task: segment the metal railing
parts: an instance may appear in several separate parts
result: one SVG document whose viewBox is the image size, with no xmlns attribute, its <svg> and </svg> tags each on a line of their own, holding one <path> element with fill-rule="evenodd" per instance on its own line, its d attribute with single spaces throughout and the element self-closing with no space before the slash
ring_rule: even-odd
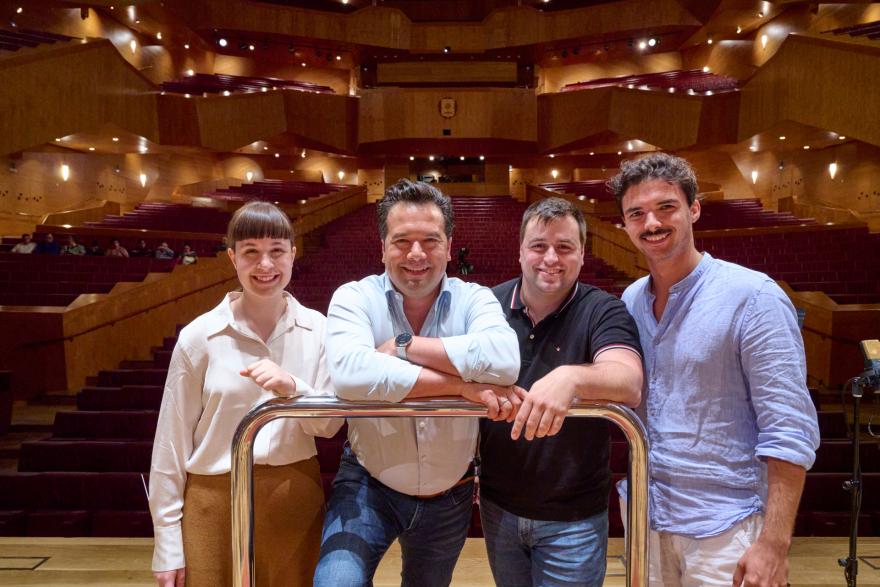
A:
<svg viewBox="0 0 880 587">
<path fill-rule="evenodd" d="M 233 586 L 238 587 L 253 587 L 255 579 L 253 531 L 253 443 L 260 429 L 272 420 L 288 417 L 306 418 L 419 417 L 485 417 L 486 409 L 482 405 L 456 399 L 436 399 L 395 403 L 379 402 L 351 402 L 321 397 L 272 399 L 257 407 L 244 417 L 233 438 L 231 472 L 233 571 Z M 629 476 L 627 505 L 626 584 L 631 587 L 647 587 L 648 475 L 648 446 L 646 434 L 642 423 L 630 409 L 616 404 L 592 402 L 573 403 L 568 416 L 602 418 L 612 421 L 622 429 L 629 444 Z"/>
</svg>

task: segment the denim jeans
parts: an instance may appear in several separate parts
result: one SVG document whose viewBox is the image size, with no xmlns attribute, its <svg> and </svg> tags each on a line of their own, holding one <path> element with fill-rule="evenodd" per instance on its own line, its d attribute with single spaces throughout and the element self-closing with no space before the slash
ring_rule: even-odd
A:
<svg viewBox="0 0 880 587">
<path fill-rule="evenodd" d="M 608 528 L 607 510 L 585 519 L 571 522 L 543 521 L 519 517 L 482 498 L 480 504 L 481 519 L 490 565 L 496 585 L 502 587 L 560 586 L 601 586 L 605 577 Z"/>
<path fill-rule="evenodd" d="M 466 538 L 472 508 L 473 482 L 465 483 L 431 499 L 421 499 L 394 491 L 376 480 L 359 463 L 350 448 L 346 448 L 335 480 L 324 523 L 320 557 L 314 580 L 315 587 L 359 587 L 372 584 L 372 579 L 382 557 L 395 539 L 399 540 L 402 552 L 402 585 L 409 587 L 444 587 L 450 584 L 454 568 Z"/>
</svg>

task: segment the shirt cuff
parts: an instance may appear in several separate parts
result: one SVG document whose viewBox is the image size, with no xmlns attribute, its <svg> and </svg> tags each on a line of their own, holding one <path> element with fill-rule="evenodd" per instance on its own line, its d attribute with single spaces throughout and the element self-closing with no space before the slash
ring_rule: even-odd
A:
<svg viewBox="0 0 880 587">
<path fill-rule="evenodd" d="M 325 395 L 329 395 L 327 394 L 319 393 L 306 382 L 293 374 L 290 375 L 293 380 L 296 387 L 294 397 L 316 396 Z"/>
<path fill-rule="evenodd" d="M 152 564 L 152 571 L 159 572 L 179 569 L 186 567 L 185 562 L 181 526 L 177 524 L 178 525 L 162 527 L 154 526 L 154 550 Z"/>
<path fill-rule="evenodd" d="M 800 466 L 808 470 L 813 466 L 816 454 L 811 442 L 807 437 L 795 438 L 789 437 L 782 439 L 778 438 L 763 439 L 764 434 L 759 434 L 759 443 L 756 449 L 756 456 L 762 459 L 772 458 Z"/>
<path fill-rule="evenodd" d="M 449 360 L 458 372 L 462 380 L 466 382 L 471 382 L 478 378 L 486 368 L 480 361 L 481 354 L 471 335 L 463 335 L 461 336 L 441 337 L 440 339 L 443 345 Z M 492 383 L 492 381 L 481 381 L 484 383 Z M 477 363 L 471 365 L 471 360 Z"/>
</svg>

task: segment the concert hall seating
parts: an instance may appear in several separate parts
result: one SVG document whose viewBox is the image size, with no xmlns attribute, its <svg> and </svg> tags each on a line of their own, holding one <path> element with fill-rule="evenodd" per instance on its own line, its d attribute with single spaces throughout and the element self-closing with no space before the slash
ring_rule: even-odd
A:
<svg viewBox="0 0 880 587">
<path fill-rule="evenodd" d="M 740 84 L 737 79 L 699 70 L 675 70 L 665 72 L 602 78 L 586 81 L 567 84 L 560 90 L 563 92 L 610 87 L 623 87 L 656 90 L 666 90 L 702 92 L 710 91 L 714 93 L 736 90 Z"/>
<path fill-rule="evenodd" d="M 24 29 L 12 29 L 0 28 L 0 56 L 7 52 L 15 52 L 22 48 L 31 48 L 36 47 L 42 44 L 53 44 L 60 41 L 65 42 L 73 40 L 74 37 L 54 33 Z"/>
<path fill-rule="evenodd" d="M 231 92 L 257 92 L 273 90 L 292 90 L 322 93 L 335 93 L 333 89 L 325 85 L 308 82 L 267 77 L 259 77 L 239 76 L 223 74 L 212 74 L 196 73 L 191 76 L 187 76 L 170 81 L 163 82 L 160 86 L 161 90 L 167 92 L 193 94 Z"/>
<path fill-rule="evenodd" d="M 598 201 L 613 201 L 613 197 L 607 188 L 605 180 L 586 180 L 584 181 L 562 182 L 556 182 L 540 184 L 539 187 L 560 193 L 568 193 L 573 194 L 580 198 L 582 196 L 586 199 L 590 199 Z"/>
<path fill-rule="evenodd" d="M 870 234 L 865 226 L 832 230 L 783 231 L 741 236 L 707 237 L 696 234 L 697 249 L 707 251 L 715 257 L 735 262 L 766 273 L 775 279 L 786 281 L 795 291 L 822 291 L 839 304 L 880 303 L 880 277 L 870 272 L 865 264 L 865 252 L 880 250 L 880 234 Z"/>
<path fill-rule="evenodd" d="M 280 203 L 296 203 L 351 187 L 350 185 L 316 182 L 270 180 L 265 180 L 228 188 L 218 189 L 204 196 L 219 200 L 238 201 L 262 200 Z"/>
<path fill-rule="evenodd" d="M 140 282 L 151 272 L 169 272 L 173 267 L 176 261 L 150 258 L 129 258 L 58 255 L 20 255 L 0 252 L 0 305 L 23 305 L 68 306 L 82 293 L 107 293 L 119 281 Z"/>
<path fill-rule="evenodd" d="M 200 232 L 216 234 L 225 234 L 231 214 L 226 211 L 210 207 L 200 207 L 183 204 L 164 202 L 142 202 L 136 206 L 134 210 L 123 215 L 107 215 L 102 220 L 85 222 L 83 226 L 90 227 L 136 229 L 145 229 L 162 231 Z"/>
<path fill-rule="evenodd" d="M 827 33 L 832 33 L 835 35 L 841 35 L 845 34 L 854 37 L 865 37 L 870 40 L 876 40 L 880 39 L 880 20 L 864 23 L 852 26 L 838 28 L 822 32 Z"/>
</svg>

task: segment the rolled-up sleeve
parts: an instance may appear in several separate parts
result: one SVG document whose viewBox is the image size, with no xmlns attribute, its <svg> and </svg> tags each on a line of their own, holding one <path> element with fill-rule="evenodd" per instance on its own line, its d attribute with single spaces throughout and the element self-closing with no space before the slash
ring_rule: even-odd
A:
<svg viewBox="0 0 880 587">
<path fill-rule="evenodd" d="M 467 301 L 468 309 L 466 316 L 466 334 L 455 336 L 441 337 L 447 356 L 464 381 L 503 385 L 512 385 L 518 378 L 520 363 L 519 344 L 515 333 L 508 324 L 498 301 L 488 288 L 476 287 Z"/>
<path fill-rule="evenodd" d="M 149 485 L 149 504 L 154 526 L 155 544 L 152 571 L 166 571 L 185 567 L 181 525 L 184 491 L 187 475 L 185 465 L 193 450 L 193 436 L 201 411 L 201 393 L 204 381 L 204 372 L 194 368 L 182 345 L 178 343 L 172 354 L 160 409 L 152 455 Z"/>
<path fill-rule="evenodd" d="M 332 383 L 338 397 L 349 400 L 375 400 L 395 402 L 402 401 L 409 393 L 419 377 L 421 367 L 376 351 L 377 342 L 374 338 L 370 315 L 367 307 L 369 297 L 360 292 L 356 283 L 342 285 L 334 294 L 328 310 L 326 349 Z"/>
<path fill-rule="evenodd" d="M 803 343 L 797 324 L 795 311 L 790 301 L 775 283 L 769 282 L 750 299 L 742 326 L 741 339 L 741 358 L 757 420 L 758 432 L 756 456 L 763 458 L 775 458 L 810 469 L 815 459 L 815 452 L 819 445 L 819 434 L 816 411 L 806 386 L 806 365 Z"/>
</svg>

